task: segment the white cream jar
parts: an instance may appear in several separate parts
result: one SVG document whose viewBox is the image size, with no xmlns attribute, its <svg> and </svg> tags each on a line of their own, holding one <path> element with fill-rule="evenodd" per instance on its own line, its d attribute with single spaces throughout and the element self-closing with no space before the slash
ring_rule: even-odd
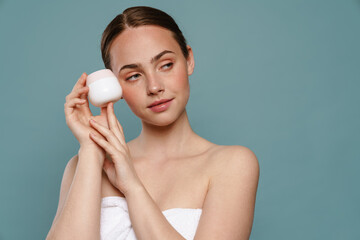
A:
<svg viewBox="0 0 360 240">
<path fill-rule="evenodd" d="M 87 76 L 86 84 L 89 88 L 88 97 L 91 104 L 97 107 L 106 107 L 108 102 L 115 102 L 119 100 L 122 96 L 122 89 L 120 84 L 117 78 L 111 70 L 107 69 L 103 69 L 92 73 Z"/>
</svg>

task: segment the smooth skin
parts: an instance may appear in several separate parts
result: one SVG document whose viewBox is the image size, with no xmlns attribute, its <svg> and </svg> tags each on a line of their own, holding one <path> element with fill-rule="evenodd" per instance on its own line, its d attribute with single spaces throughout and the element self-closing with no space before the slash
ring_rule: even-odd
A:
<svg viewBox="0 0 360 240">
<path fill-rule="evenodd" d="M 194 58 L 192 49 L 188 45 L 189 57 L 185 59 L 178 44 L 173 38 L 170 31 L 157 26 L 141 26 L 127 29 L 115 39 L 111 46 L 111 69 L 117 76 L 123 90 L 123 97 L 133 112 L 142 120 L 142 131 L 138 137 L 129 142 L 125 141 L 123 129 L 114 112 L 113 102 L 102 108 L 100 116 L 92 116 L 87 102 L 86 74 L 82 75 L 72 91 L 66 98 L 65 114 L 68 125 L 80 143 L 79 153 L 70 160 L 65 170 L 62 182 L 58 209 L 47 239 L 99 239 L 100 209 L 101 198 L 109 196 L 125 197 L 128 205 L 131 222 L 138 239 L 184 239 L 169 223 L 162 213 L 165 209 L 176 208 L 202 208 L 202 213 L 195 237 L 196 240 L 205 239 L 249 239 L 252 227 L 259 174 L 259 165 L 255 154 L 249 149 L 243 146 L 223 146 L 212 143 L 197 135 L 191 128 L 185 108 L 190 94 L 188 77 L 194 72 Z M 158 113 L 152 112 L 147 106 L 156 100 L 173 98 L 171 105 L 166 111 Z M 158 60 L 150 61 L 157 55 L 165 50 L 173 52 L 163 54 Z M 137 67 L 126 68 L 119 72 L 122 66 L 136 63 Z"/>
</svg>

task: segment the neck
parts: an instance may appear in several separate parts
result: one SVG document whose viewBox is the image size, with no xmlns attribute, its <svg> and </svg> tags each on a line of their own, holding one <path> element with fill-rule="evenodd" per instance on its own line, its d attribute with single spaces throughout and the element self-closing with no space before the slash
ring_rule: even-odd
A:
<svg viewBox="0 0 360 240">
<path fill-rule="evenodd" d="M 181 115 L 176 121 L 169 125 L 165 126 L 156 126 L 145 122 L 141 122 L 143 127 L 141 132 L 137 139 L 137 143 L 141 150 L 141 156 L 144 156 L 156 159 L 164 159 L 182 156 L 194 150 L 194 144 L 199 137 L 192 129 L 189 122 L 186 110 L 185 110 Z"/>
</svg>

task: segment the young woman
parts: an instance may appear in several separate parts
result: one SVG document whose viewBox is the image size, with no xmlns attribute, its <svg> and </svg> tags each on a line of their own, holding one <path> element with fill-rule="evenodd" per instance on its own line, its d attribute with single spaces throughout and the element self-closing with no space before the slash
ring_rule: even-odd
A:
<svg viewBox="0 0 360 240">
<path fill-rule="evenodd" d="M 192 48 L 186 44 L 186 41 L 177 25 L 169 15 L 157 9 L 146 7 L 132 7 L 115 17 L 105 30 L 102 37 L 101 48 L 105 67 L 112 70 L 117 77 L 123 90 L 123 98 L 142 123 L 142 130 L 139 136 L 129 142 L 125 142 L 123 130 L 114 113 L 113 103 L 108 103 L 107 107 L 102 108 L 100 116 L 92 116 L 87 98 L 86 73 L 82 74 L 70 94 L 66 97 L 65 110 L 66 122 L 80 144 L 79 152 L 67 164 L 62 181 L 58 209 L 47 239 L 137 239 L 141 240 L 156 239 L 222 239 L 231 240 L 248 239 L 251 232 L 259 174 L 259 166 L 255 154 L 249 149 L 243 146 L 223 146 L 212 143 L 197 135 L 190 126 L 186 109 L 190 91 L 188 77 L 194 72 L 194 58 Z"/>
</svg>

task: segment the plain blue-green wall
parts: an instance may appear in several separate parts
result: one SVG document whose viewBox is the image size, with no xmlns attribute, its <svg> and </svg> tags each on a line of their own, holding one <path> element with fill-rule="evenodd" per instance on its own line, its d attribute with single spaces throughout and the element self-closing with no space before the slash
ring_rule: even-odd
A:
<svg viewBox="0 0 360 240">
<path fill-rule="evenodd" d="M 20 1 L 0 0 L 0 89 L 1 115 L 0 218 L 0 239 L 44 239 L 50 227 L 57 208 L 61 179 L 67 161 L 77 153 L 79 145 L 66 125 L 63 110 L 65 98 L 82 72 L 90 73 L 103 67 L 99 48 L 102 31 L 115 16 L 129 6 L 144 5 L 160 8 L 174 17 L 194 51 L 196 64 L 194 74 L 190 76 L 191 94 L 187 108 L 191 125 L 196 133 L 213 142 L 224 145 L 243 145 L 254 151 L 260 163 L 260 179 L 251 239 L 359 239 L 360 213 L 359 173 L 360 121 L 360 0 L 300 0 L 184 1 L 69 1 Z M 117 116 L 124 128 L 127 141 L 137 137 L 141 128 L 140 122 L 123 101 L 115 105 Z M 94 114 L 99 114 L 98 109 L 92 108 Z"/>
</svg>

